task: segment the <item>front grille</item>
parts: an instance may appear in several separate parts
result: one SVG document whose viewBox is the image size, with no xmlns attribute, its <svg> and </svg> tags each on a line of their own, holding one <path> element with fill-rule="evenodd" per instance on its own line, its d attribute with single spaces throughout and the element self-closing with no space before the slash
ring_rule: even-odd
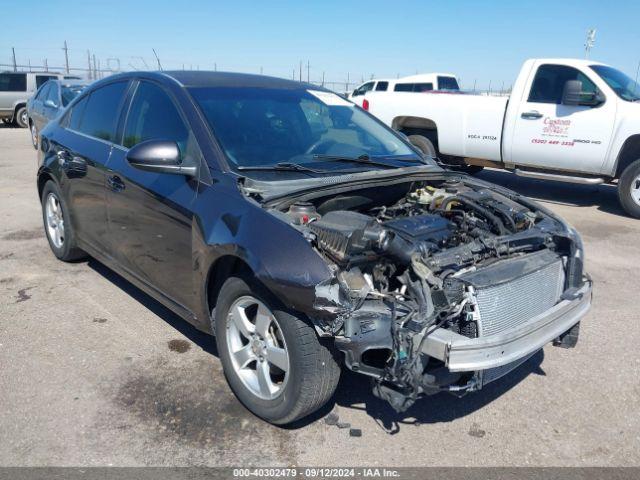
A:
<svg viewBox="0 0 640 480">
<path fill-rule="evenodd" d="M 485 286 L 476 290 L 476 296 L 480 318 L 480 335 L 484 337 L 493 335 L 524 324 L 536 316 L 550 309 L 559 301 L 564 285 L 564 268 L 561 260 L 557 259 L 539 269 L 503 283 Z"/>
</svg>

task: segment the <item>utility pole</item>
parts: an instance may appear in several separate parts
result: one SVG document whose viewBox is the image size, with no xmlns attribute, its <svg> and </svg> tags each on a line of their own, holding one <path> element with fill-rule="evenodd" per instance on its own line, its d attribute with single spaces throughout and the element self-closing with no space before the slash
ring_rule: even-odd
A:
<svg viewBox="0 0 640 480">
<path fill-rule="evenodd" d="M 489 87 L 488 92 L 490 96 L 491 93 L 491 79 L 489 83 Z"/>
<path fill-rule="evenodd" d="M 324 88 L 325 82 L 325 73 L 323 70 L 322 75 L 322 81 L 321 86 L 323 86 Z"/>
<path fill-rule="evenodd" d="M 12 47 L 12 51 L 13 65 L 13 71 L 16 72 L 17 72 L 17 66 L 15 53 L 15 49 L 16 48 Z"/>
<path fill-rule="evenodd" d="M 596 29 L 591 28 L 587 32 L 587 36 L 585 44 L 585 58 L 589 59 L 589 54 L 595 43 L 595 41 Z"/>
<path fill-rule="evenodd" d="M 98 58 L 98 75 L 101 79 L 102 77 L 102 71 L 100 65 L 100 61 Z"/>
<path fill-rule="evenodd" d="M 66 40 L 65 39 L 63 48 L 65 55 L 65 70 L 68 75 L 70 72 L 69 68 L 68 49 Z"/>
<path fill-rule="evenodd" d="M 29 72 L 31 72 L 32 71 L 31 62 L 29 58 L 28 60 L 28 64 Z"/>
<path fill-rule="evenodd" d="M 95 54 L 92 54 L 93 62 L 93 73 L 94 79 L 98 80 L 98 74 L 96 64 L 96 58 Z"/>
<path fill-rule="evenodd" d="M 92 77 L 91 58 L 91 55 L 88 49 L 87 51 L 88 70 L 88 79 L 90 80 L 94 79 Z"/>
<path fill-rule="evenodd" d="M 474 79 L 473 93 L 474 92 L 476 92 L 476 85 L 477 79 Z"/>
<path fill-rule="evenodd" d="M 346 91 L 349 91 L 350 87 L 350 75 L 348 72 L 347 74 Z"/>
<path fill-rule="evenodd" d="M 310 81 L 310 63 L 308 59 L 307 64 L 307 83 L 311 82 Z"/>
<path fill-rule="evenodd" d="M 302 61 L 300 61 L 299 64 L 299 81 L 302 82 Z"/>
<path fill-rule="evenodd" d="M 160 61 L 160 60 L 155 50 L 155 49 L 152 48 L 155 57 L 156 57 L 158 68 L 161 72 L 162 71 L 162 67 Z"/>
<path fill-rule="evenodd" d="M 45 72 L 46 72 L 50 71 L 48 69 L 48 62 L 46 58 L 42 61 L 44 62 L 44 66 Z"/>
<path fill-rule="evenodd" d="M 214 71 L 217 71 L 217 63 L 214 62 Z"/>
</svg>

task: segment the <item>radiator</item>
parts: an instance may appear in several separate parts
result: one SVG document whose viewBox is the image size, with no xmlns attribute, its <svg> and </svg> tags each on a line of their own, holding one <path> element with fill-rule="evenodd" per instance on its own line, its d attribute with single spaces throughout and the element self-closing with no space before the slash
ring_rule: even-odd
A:
<svg viewBox="0 0 640 480">
<path fill-rule="evenodd" d="M 559 300 L 564 288 L 564 269 L 562 261 L 557 256 L 555 260 L 533 271 L 517 277 L 511 280 L 493 285 L 489 285 L 476 289 L 476 299 L 480 318 L 479 335 L 484 337 L 498 334 L 526 323 L 534 317 L 552 308 Z"/>
</svg>

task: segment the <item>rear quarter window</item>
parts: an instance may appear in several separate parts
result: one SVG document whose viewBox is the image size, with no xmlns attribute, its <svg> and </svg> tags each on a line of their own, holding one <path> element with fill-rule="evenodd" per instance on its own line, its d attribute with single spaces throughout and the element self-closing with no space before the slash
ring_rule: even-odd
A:
<svg viewBox="0 0 640 480">
<path fill-rule="evenodd" d="M 25 92 L 27 84 L 26 78 L 26 74 L 14 73 L 6 73 L 4 74 L 0 74 L 0 92 Z"/>
</svg>

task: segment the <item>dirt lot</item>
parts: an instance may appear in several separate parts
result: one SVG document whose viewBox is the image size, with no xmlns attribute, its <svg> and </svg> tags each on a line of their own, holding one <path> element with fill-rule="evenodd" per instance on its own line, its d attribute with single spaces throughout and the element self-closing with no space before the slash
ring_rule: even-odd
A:
<svg viewBox="0 0 640 480">
<path fill-rule="evenodd" d="M 461 399 L 443 395 L 422 400 L 401 416 L 371 395 L 367 379 L 345 372 L 332 405 L 297 428 L 279 429 L 256 419 L 235 400 L 225 382 L 213 342 L 95 260 L 68 265 L 55 260 L 45 241 L 35 186 L 36 160 L 27 130 L 0 127 L 0 465 L 360 465 L 554 465 L 640 465 L 640 324 L 638 317 L 637 269 L 640 258 L 640 222 L 624 216 L 617 204 L 615 189 L 609 186 L 578 186 L 520 179 L 503 172 L 483 172 L 482 177 L 530 195 L 564 216 L 582 233 L 586 246 L 587 268 L 595 280 L 594 306 L 583 323 L 579 345 L 574 351 L 547 347 L 511 375 L 475 394 Z M 320 421 L 333 407 L 351 426 L 362 429 L 362 438 L 349 437 L 348 432 Z"/>
</svg>

